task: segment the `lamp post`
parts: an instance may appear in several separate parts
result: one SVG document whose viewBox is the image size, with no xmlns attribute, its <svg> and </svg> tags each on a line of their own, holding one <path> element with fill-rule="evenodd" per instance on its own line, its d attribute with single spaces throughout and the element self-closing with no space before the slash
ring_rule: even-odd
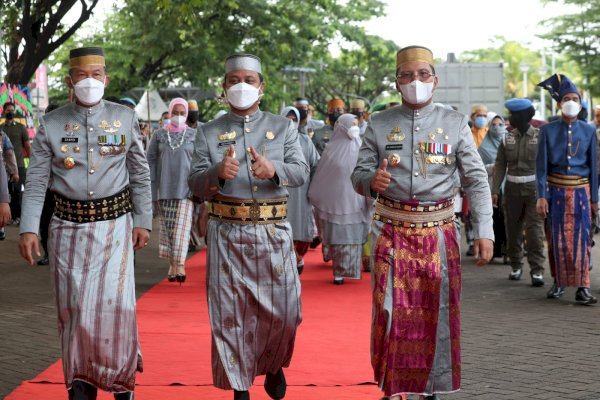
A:
<svg viewBox="0 0 600 400">
<path fill-rule="evenodd" d="M 530 68 L 529 64 L 525 63 L 526 62 L 521 62 L 519 65 L 520 70 L 523 74 L 523 97 L 526 98 L 528 94 L 527 91 L 527 74 Z"/>
<path fill-rule="evenodd" d="M 540 91 L 540 115 L 543 121 L 544 119 L 545 121 L 545 113 L 546 109 L 545 102 L 545 89 L 541 88 Z M 540 78 L 543 82 L 548 71 L 546 66 L 546 62 L 545 53 L 542 53 L 542 64 L 540 68 L 539 69 Z"/>
</svg>

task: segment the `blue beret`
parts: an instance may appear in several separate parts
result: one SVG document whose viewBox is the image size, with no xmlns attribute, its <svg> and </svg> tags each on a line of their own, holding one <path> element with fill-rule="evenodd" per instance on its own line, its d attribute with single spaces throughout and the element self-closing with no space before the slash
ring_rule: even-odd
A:
<svg viewBox="0 0 600 400">
<path fill-rule="evenodd" d="M 577 88 L 573 82 L 569 78 L 564 75 L 560 74 L 554 74 L 549 78 L 542 82 L 538 83 L 537 87 L 538 86 L 548 90 L 552 98 L 558 102 L 562 101 L 562 97 L 568 93 L 574 93 L 578 94 L 581 99 L 581 96 Z"/>
<path fill-rule="evenodd" d="M 505 107 L 510 111 L 520 111 L 525 110 L 533 106 L 533 104 L 529 99 L 525 98 L 514 98 L 507 100 L 505 103 Z"/>
</svg>

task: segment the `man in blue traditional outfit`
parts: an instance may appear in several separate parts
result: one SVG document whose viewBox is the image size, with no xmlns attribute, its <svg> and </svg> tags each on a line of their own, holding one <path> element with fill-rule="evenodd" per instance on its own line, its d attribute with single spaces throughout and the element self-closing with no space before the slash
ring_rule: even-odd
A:
<svg viewBox="0 0 600 400">
<path fill-rule="evenodd" d="M 581 96 L 576 86 L 563 74 L 556 74 L 537 85 L 547 90 L 557 102 L 562 112 L 562 118 L 541 127 L 536 162 L 537 198 L 536 210 L 543 218 L 547 218 L 548 248 L 551 272 L 554 279 L 554 285 L 547 294 L 547 298 L 559 298 L 564 292 L 564 287 L 577 287 L 575 299 L 578 304 L 589 305 L 598 301 L 590 292 L 590 277 L 589 273 L 591 246 L 591 218 L 596 216 L 598 207 L 597 140 L 595 128 L 583 121 L 578 120 L 577 116 L 581 109 Z"/>
</svg>

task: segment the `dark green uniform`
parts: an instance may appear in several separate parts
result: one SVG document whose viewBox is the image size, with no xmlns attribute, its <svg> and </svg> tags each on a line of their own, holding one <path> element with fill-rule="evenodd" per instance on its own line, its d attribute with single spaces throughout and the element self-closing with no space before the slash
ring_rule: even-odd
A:
<svg viewBox="0 0 600 400">
<path fill-rule="evenodd" d="M 498 194 L 505 177 L 506 179 L 503 203 L 508 246 L 507 253 L 513 271 L 521 270 L 523 263 L 523 231 L 525 227 L 525 235 L 527 255 L 531 275 L 543 274 L 544 252 L 543 219 L 536 213 L 536 188 L 535 167 L 539 129 L 530 126 L 526 133 L 522 134 L 517 128 L 508 133 L 499 147 L 494 169 L 492 189 L 492 194 Z"/>
</svg>

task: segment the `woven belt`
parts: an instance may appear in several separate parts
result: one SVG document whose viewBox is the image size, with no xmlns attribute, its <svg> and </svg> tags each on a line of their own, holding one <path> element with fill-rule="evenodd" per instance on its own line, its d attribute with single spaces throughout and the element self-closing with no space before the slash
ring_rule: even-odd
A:
<svg viewBox="0 0 600 400">
<path fill-rule="evenodd" d="M 286 221 L 287 213 L 287 199 L 272 199 L 250 200 L 243 200 L 231 198 L 219 197 L 212 200 L 208 205 L 208 212 L 209 218 L 240 224 L 268 224 L 278 222 Z"/>
<path fill-rule="evenodd" d="M 507 175 L 506 174 L 507 181 L 513 183 L 527 183 L 536 181 L 536 175 L 521 176 Z"/>
<path fill-rule="evenodd" d="M 575 176 L 571 176 L 555 174 L 552 174 L 547 177 L 547 181 L 550 185 L 561 188 L 584 188 L 589 186 L 589 179 L 586 177 Z"/>
<path fill-rule="evenodd" d="M 133 210 L 129 189 L 126 189 L 112 196 L 99 199 L 89 200 L 71 200 L 54 192 L 55 204 L 55 208 L 54 215 L 61 219 L 72 222 L 85 223 L 103 221 L 115 219 Z"/>
<path fill-rule="evenodd" d="M 454 221 L 454 214 L 453 199 L 449 199 L 435 205 L 424 206 L 420 205 L 412 205 L 395 201 L 380 197 L 375 205 L 375 212 L 374 219 L 397 226 L 408 228 L 422 228 L 438 226 Z"/>
</svg>

